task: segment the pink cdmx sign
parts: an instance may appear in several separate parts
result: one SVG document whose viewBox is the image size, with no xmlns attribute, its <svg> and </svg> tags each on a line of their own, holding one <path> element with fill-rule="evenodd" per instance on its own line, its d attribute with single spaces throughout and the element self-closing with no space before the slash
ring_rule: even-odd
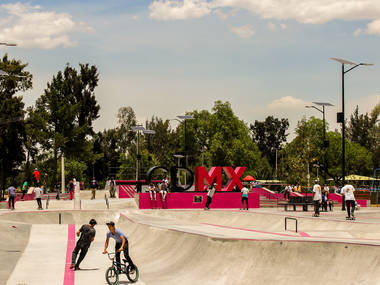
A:
<svg viewBox="0 0 380 285">
<path fill-rule="evenodd" d="M 209 172 L 205 167 L 195 167 L 195 191 L 202 191 L 206 190 L 207 186 L 213 183 L 216 183 L 216 191 L 232 191 L 236 184 L 240 190 L 243 186 L 241 181 L 241 177 L 247 167 L 236 167 L 234 170 L 233 167 L 228 166 L 226 167 L 212 167 Z M 222 188 L 222 169 L 229 179 L 226 185 Z"/>
</svg>

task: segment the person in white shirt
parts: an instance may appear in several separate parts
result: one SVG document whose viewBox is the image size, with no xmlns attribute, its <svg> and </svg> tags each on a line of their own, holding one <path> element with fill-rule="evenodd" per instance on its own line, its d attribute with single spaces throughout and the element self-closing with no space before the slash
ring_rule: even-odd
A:
<svg viewBox="0 0 380 285">
<path fill-rule="evenodd" d="M 39 187 L 35 187 L 34 189 L 35 197 L 37 201 L 38 206 L 38 210 L 42 210 L 43 209 L 42 206 L 41 197 L 42 193 L 42 189 Z"/>
<path fill-rule="evenodd" d="M 347 218 L 348 219 L 353 219 L 355 218 L 354 214 L 355 206 L 355 198 L 354 193 L 355 189 L 352 185 L 348 184 L 346 184 L 341 190 L 345 197 L 346 206 L 348 215 Z"/>
<path fill-rule="evenodd" d="M 290 197 L 290 193 L 292 188 L 290 184 L 288 184 L 285 188 L 284 195 L 284 199 L 289 199 Z"/>
<path fill-rule="evenodd" d="M 212 201 L 213 195 L 215 194 L 215 190 L 216 190 L 215 184 L 211 184 L 209 187 L 209 189 L 207 195 L 207 199 L 206 204 L 204 209 L 207 210 L 209 210 L 210 205 Z"/>
<path fill-rule="evenodd" d="M 247 210 L 249 209 L 248 202 L 248 194 L 250 191 L 248 188 L 244 187 L 241 189 L 242 197 L 241 201 L 242 203 L 242 210 Z M 244 201 L 246 204 L 246 209 L 244 203 Z"/>
<path fill-rule="evenodd" d="M 320 208 L 320 204 L 322 199 L 322 190 L 320 185 L 319 185 L 317 180 L 315 180 L 315 183 L 313 187 L 313 194 L 314 208 L 315 212 L 313 216 L 315 217 L 319 217 L 320 213 L 319 208 Z"/>
</svg>

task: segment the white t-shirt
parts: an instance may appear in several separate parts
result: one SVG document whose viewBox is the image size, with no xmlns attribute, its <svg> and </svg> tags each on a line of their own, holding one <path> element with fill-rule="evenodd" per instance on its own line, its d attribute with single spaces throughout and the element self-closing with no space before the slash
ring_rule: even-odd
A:
<svg viewBox="0 0 380 285">
<path fill-rule="evenodd" d="M 248 197 L 249 189 L 245 187 L 244 186 L 241 190 L 243 198 L 244 197 Z"/>
<path fill-rule="evenodd" d="M 213 187 L 213 188 L 208 190 L 207 197 L 208 195 L 211 199 L 212 198 L 214 194 L 216 189 Z"/>
<path fill-rule="evenodd" d="M 36 198 L 41 198 L 42 190 L 41 188 L 37 187 L 34 189 L 35 197 Z"/>
<path fill-rule="evenodd" d="M 347 201 L 348 200 L 354 200 L 355 202 L 355 198 L 354 193 L 355 189 L 352 185 L 348 184 L 346 185 L 342 188 L 342 192 L 345 196 L 345 200 Z"/>
<path fill-rule="evenodd" d="M 325 186 L 324 189 L 324 191 L 329 191 L 329 187 L 327 186 Z"/>
<path fill-rule="evenodd" d="M 320 200 L 322 199 L 321 188 L 322 187 L 318 184 L 315 184 L 313 187 L 313 192 L 315 193 L 314 198 L 313 200 L 315 201 Z"/>
</svg>

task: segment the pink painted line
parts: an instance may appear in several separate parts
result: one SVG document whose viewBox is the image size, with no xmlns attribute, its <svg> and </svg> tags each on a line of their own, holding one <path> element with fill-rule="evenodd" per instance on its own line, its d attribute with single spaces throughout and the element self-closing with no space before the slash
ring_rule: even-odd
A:
<svg viewBox="0 0 380 285">
<path fill-rule="evenodd" d="M 300 236 L 305 237 L 310 237 L 310 235 L 304 232 L 299 232 Z"/>
<path fill-rule="evenodd" d="M 75 244 L 75 225 L 73 224 L 69 224 L 68 227 L 68 236 L 67 247 L 66 260 L 64 278 L 64 285 L 74 285 L 75 283 L 75 274 L 74 270 L 70 269 L 72 252 L 74 250 Z"/>
</svg>

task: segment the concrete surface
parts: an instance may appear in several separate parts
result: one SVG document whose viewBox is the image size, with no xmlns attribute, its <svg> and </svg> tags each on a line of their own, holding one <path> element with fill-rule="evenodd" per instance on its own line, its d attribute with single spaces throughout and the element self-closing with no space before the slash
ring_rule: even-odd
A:
<svg viewBox="0 0 380 285">
<path fill-rule="evenodd" d="M 114 200 L 114 210 L 104 210 L 104 201 L 100 200 L 82 200 L 82 210 L 74 210 L 67 201 L 56 201 L 55 209 L 45 211 L 27 210 L 28 204 L 18 206 L 16 211 L 0 210 L 0 261 L 2 265 L 0 272 L 0 284 L 14 285 L 23 284 L 63 284 L 68 236 L 67 232 L 69 224 L 75 224 L 76 229 L 93 217 L 98 221 L 96 238 L 81 266 L 84 270 L 75 272 L 75 284 L 106 284 L 104 274 L 111 261 L 102 253 L 107 229 L 105 225 L 106 221 L 113 220 L 129 236 L 131 257 L 140 269 L 140 284 L 262 284 L 380 284 L 380 210 L 371 208 L 359 211 L 355 222 L 344 220 L 345 214 L 338 210 L 321 214 L 321 218 L 312 218 L 310 212 L 284 212 L 278 209 L 257 209 L 249 211 L 227 210 L 150 210 L 142 211 L 137 209 L 133 198 L 126 201 Z M 299 232 L 293 231 L 293 221 L 289 222 L 290 231 L 284 231 L 284 217 L 297 217 Z M 120 284 L 128 284 L 127 279 L 124 275 Z M 57 224 L 60 212 L 63 224 Z M 109 246 L 109 251 L 113 251 L 113 243 Z M 5 250 L 18 252 L 6 254 Z"/>
</svg>

